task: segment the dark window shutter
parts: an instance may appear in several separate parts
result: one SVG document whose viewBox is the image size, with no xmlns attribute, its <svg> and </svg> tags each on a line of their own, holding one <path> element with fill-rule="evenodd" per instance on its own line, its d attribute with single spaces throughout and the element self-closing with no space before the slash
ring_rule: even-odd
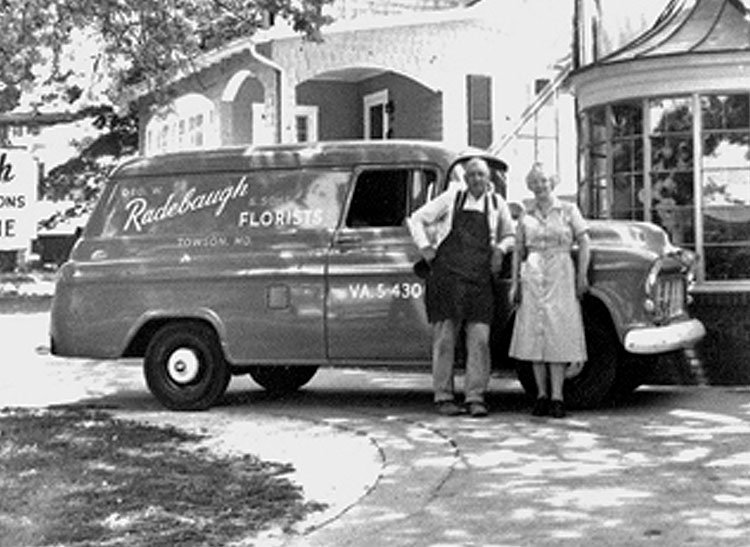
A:
<svg viewBox="0 0 750 547">
<path fill-rule="evenodd" d="M 469 145 L 481 148 L 488 148 L 492 143 L 492 82 L 491 77 L 480 75 L 467 75 L 468 122 L 468 139 Z"/>
</svg>

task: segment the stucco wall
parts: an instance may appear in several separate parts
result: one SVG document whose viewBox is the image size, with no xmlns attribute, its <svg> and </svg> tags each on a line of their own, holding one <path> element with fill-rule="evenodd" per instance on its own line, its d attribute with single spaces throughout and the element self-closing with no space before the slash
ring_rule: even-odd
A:
<svg viewBox="0 0 750 547">
<path fill-rule="evenodd" d="M 424 25 L 401 25 L 326 34 L 322 43 L 312 43 L 293 38 L 274 41 L 272 47 L 272 57 L 285 71 L 285 86 L 291 90 L 303 82 L 331 71 L 343 72 L 348 69 L 371 68 L 393 73 L 381 80 L 358 81 L 363 87 L 363 93 L 388 87 L 397 109 L 394 119 L 394 137 L 426 137 L 432 139 L 453 138 L 457 145 L 465 146 L 466 138 L 465 107 L 465 74 L 494 74 L 497 81 L 504 70 L 500 64 L 487 62 L 487 56 L 479 54 L 496 48 L 501 35 L 498 30 L 469 19 Z M 406 80 L 423 86 L 424 90 L 407 89 Z M 406 100 L 413 101 L 409 108 L 405 108 Z M 285 126 L 290 129 L 294 126 L 288 120 Z M 498 111 L 498 121 L 504 117 Z M 398 110 L 399 101 L 403 107 Z"/>
<path fill-rule="evenodd" d="M 215 111 L 219 118 L 221 146 L 249 142 L 252 136 L 252 116 L 249 112 L 251 102 L 263 101 L 266 106 L 266 114 L 272 118 L 268 121 L 275 129 L 277 125 L 276 110 L 278 103 L 278 78 L 276 70 L 264 63 L 256 60 L 247 49 L 175 83 L 175 91 L 179 96 L 197 92 L 209 99 L 214 105 Z M 145 97 L 138 103 L 139 121 L 139 130 L 143 136 L 150 120 L 156 115 L 153 110 L 155 102 L 149 97 Z M 251 75 L 239 87 L 232 101 L 226 101 L 224 96 L 230 82 L 240 71 L 248 71 Z M 145 139 L 141 139 L 140 148 L 141 153 L 145 153 Z M 275 130 L 277 138 L 279 131 Z"/>
</svg>

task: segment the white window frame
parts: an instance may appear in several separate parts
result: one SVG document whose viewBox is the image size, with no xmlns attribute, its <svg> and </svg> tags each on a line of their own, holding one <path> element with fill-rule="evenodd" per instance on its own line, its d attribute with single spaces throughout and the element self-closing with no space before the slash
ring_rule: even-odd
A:
<svg viewBox="0 0 750 547">
<path fill-rule="evenodd" d="M 375 106 L 382 105 L 384 113 L 383 118 L 383 133 L 381 137 L 382 139 L 386 139 L 389 131 L 389 118 L 386 111 L 386 106 L 389 100 L 389 94 L 387 88 L 373 93 L 363 96 L 364 135 L 364 140 L 370 140 L 371 119 L 370 114 L 370 109 Z"/>
<path fill-rule="evenodd" d="M 300 142 L 297 140 L 296 123 L 297 118 L 305 118 L 307 122 L 308 142 L 319 141 L 318 124 L 319 107 L 314 105 L 297 105 L 295 108 L 295 141 Z"/>
</svg>

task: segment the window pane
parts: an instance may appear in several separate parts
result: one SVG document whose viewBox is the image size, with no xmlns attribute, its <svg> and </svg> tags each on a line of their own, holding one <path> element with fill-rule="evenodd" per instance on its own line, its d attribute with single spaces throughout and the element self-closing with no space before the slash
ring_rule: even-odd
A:
<svg viewBox="0 0 750 547">
<path fill-rule="evenodd" d="M 607 138 L 605 107 L 601 107 L 599 108 L 594 108 L 589 111 L 588 121 L 589 123 L 589 134 L 591 143 L 597 143 L 606 142 Z"/>
<path fill-rule="evenodd" d="M 708 169 L 724 167 L 746 168 L 750 168 L 750 133 L 744 132 L 719 132 L 706 134 L 703 139 L 703 165 L 704 169 Z"/>
<path fill-rule="evenodd" d="M 194 175 L 179 177 L 154 178 L 146 183 L 139 179 L 131 178 L 121 180 L 110 198 L 110 210 L 102 232 L 105 237 L 125 235 L 134 237 L 157 236 L 174 236 L 175 245 L 180 236 L 243 235 L 262 236 L 276 231 L 321 230 L 335 229 L 344 199 L 351 173 L 343 171 L 308 170 L 304 172 L 279 170 L 266 172 L 234 173 L 217 173 L 209 177 Z"/>
<path fill-rule="evenodd" d="M 641 220 L 644 218 L 643 209 L 643 205 L 641 201 L 643 186 L 643 179 L 642 175 L 635 175 L 615 174 L 614 179 L 612 198 L 612 208 L 611 215 L 612 219 Z"/>
<path fill-rule="evenodd" d="M 750 279 L 750 173 L 745 170 L 724 170 L 704 172 L 703 195 L 704 202 L 703 216 L 706 264 L 706 278 L 711 280 Z"/>
<path fill-rule="evenodd" d="M 374 170 L 361 173 L 356 183 L 347 218 L 346 225 L 350 227 L 394 227 L 403 225 L 407 212 L 407 188 L 410 174 L 408 170 L 402 169 L 400 170 Z"/>
<path fill-rule="evenodd" d="M 706 245 L 704 252 L 706 258 L 705 263 L 706 280 L 719 280 L 746 279 L 750 279 L 750 253 L 747 246 L 714 246 Z"/>
<path fill-rule="evenodd" d="M 693 229 L 693 172 L 671 172 L 652 175 L 652 206 L 653 220 L 668 232 L 673 243 L 681 245 L 694 242 Z"/>
<path fill-rule="evenodd" d="M 684 137 L 656 137 L 652 138 L 652 149 L 651 153 L 652 159 L 652 171 L 663 171 L 679 170 L 684 171 L 692 171 L 693 167 L 692 136 L 686 136 Z"/>
<path fill-rule="evenodd" d="M 649 101 L 650 117 L 651 126 L 650 131 L 653 134 L 684 133 L 689 133 L 692 128 L 691 100 L 687 97 L 681 98 L 673 98 L 657 99 Z"/>
<path fill-rule="evenodd" d="M 595 215 L 598 218 L 610 218 L 611 212 L 609 196 L 607 189 L 607 179 L 604 178 L 594 180 L 593 193 L 592 199 L 594 199 L 596 208 Z"/>
<path fill-rule="evenodd" d="M 707 95 L 701 96 L 701 114 L 702 124 L 704 129 L 729 129 L 746 128 L 750 127 L 750 118 L 747 93 L 739 95 Z"/>
<path fill-rule="evenodd" d="M 744 170 L 704 170 L 703 191 L 703 202 L 705 207 L 715 206 L 738 205 L 750 205 L 750 171 Z"/>
<path fill-rule="evenodd" d="M 628 136 L 638 135 L 642 134 L 642 107 L 640 102 L 632 103 L 620 103 L 612 105 L 612 115 L 613 137 Z"/>
<path fill-rule="evenodd" d="M 643 168 L 643 148 L 641 138 L 635 139 L 620 140 L 613 142 L 613 170 L 615 173 L 626 172 L 641 172 Z"/>
<path fill-rule="evenodd" d="M 411 188 L 408 212 L 410 214 L 430 199 L 438 178 L 437 173 L 431 170 L 418 170 L 413 173 L 413 177 L 411 183 Z"/>
</svg>

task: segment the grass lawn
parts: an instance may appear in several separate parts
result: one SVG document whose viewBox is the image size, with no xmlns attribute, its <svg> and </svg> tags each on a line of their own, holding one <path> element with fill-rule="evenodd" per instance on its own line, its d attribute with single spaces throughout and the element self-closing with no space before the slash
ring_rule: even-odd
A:
<svg viewBox="0 0 750 547">
<path fill-rule="evenodd" d="M 286 530 L 310 512 L 325 509 L 319 504 L 305 502 L 298 487 L 284 477 L 291 469 L 286 465 L 261 461 L 254 457 L 220 457 L 194 447 L 200 436 L 174 429 L 115 419 L 105 412 L 70 406 L 45 409 L 0 409 L 0 547 L 87 546 L 207 547 L 240 544 L 265 529 L 278 526 Z"/>
</svg>

